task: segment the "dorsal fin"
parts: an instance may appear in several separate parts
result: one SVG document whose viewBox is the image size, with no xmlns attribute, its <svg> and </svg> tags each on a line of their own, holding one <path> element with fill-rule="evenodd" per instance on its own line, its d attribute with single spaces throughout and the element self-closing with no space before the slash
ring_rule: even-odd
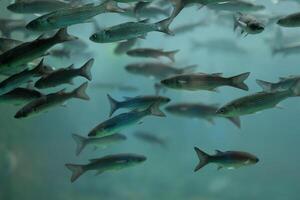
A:
<svg viewBox="0 0 300 200">
<path fill-rule="evenodd" d="M 148 23 L 149 21 L 149 19 L 142 19 L 144 20 L 140 20 L 137 22 L 142 23 Z"/>
<path fill-rule="evenodd" d="M 215 150 L 217 155 L 223 154 L 223 152 L 219 150 Z"/>
<path fill-rule="evenodd" d="M 223 75 L 223 73 L 214 73 L 210 75 L 214 76 L 218 76 L 219 77 Z"/>
<path fill-rule="evenodd" d="M 74 69 L 74 64 L 71 64 L 71 65 L 66 68 L 66 69 L 71 70 L 69 69 Z"/>
</svg>

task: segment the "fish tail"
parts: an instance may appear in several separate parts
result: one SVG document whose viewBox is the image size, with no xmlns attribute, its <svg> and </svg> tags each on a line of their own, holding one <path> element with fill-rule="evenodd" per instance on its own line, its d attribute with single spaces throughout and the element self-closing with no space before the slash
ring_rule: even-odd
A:
<svg viewBox="0 0 300 200">
<path fill-rule="evenodd" d="M 173 62 L 175 62 L 175 55 L 181 50 L 176 50 L 172 51 L 166 52 L 167 57 Z"/>
<path fill-rule="evenodd" d="M 291 88 L 290 90 L 292 91 L 292 96 L 296 96 L 294 97 L 300 96 L 300 81 L 297 81 Z"/>
<path fill-rule="evenodd" d="M 58 42 L 62 42 L 75 40 L 79 38 L 76 37 L 68 34 L 67 29 L 68 28 L 63 28 L 61 29 L 56 33 L 54 37 Z"/>
<path fill-rule="evenodd" d="M 194 151 L 195 150 L 197 155 L 199 159 L 199 162 L 195 168 L 194 171 L 195 172 L 199 170 L 203 167 L 209 163 L 209 157 L 210 157 L 209 155 L 198 148 L 196 147 L 194 147 Z"/>
<path fill-rule="evenodd" d="M 91 68 L 92 68 L 94 61 L 93 57 L 92 59 L 88 60 L 80 69 L 79 71 L 80 75 L 84 77 L 90 81 L 92 80 Z"/>
<path fill-rule="evenodd" d="M 111 109 L 110 108 L 110 112 L 109 117 L 111 117 L 115 111 L 119 109 L 119 106 L 120 102 L 119 102 L 114 99 L 108 94 L 107 93 L 107 97 L 109 101 Z"/>
<path fill-rule="evenodd" d="M 232 86 L 240 89 L 248 91 L 249 90 L 248 86 L 243 82 L 249 77 L 250 73 L 251 72 L 246 72 L 248 73 L 244 73 L 230 78 L 231 80 L 231 82 Z"/>
<path fill-rule="evenodd" d="M 256 82 L 263 90 L 263 91 L 267 92 L 271 92 L 272 90 L 273 83 L 272 83 L 265 81 L 257 79 Z"/>
<path fill-rule="evenodd" d="M 88 84 L 88 82 L 86 82 L 84 83 L 76 89 L 73 91 L 73 94 L 75 98 L 83 99 L 84 100 L 88 100 L 90 99 L 88 95 L 87 96 L 86 91 Z"/>
<path fill-rule="evenodd" d="M 122 13 L 126 12 L 122 9 L 123 8 L 118 7 L 118 5 L 116 1 L 112 0 L 109 0 L 105 1 L 101 6 L 100 4 L 101 8 L 103 4 L 105 6 L 105 10 L 109 12 Z"/>
<path fill-rule="evenodd" d="M 233 123 L 233 124 L 239 128 L 241 128 L 241 122 L 239 117 L 227 117 L 227 119 Z"/>
<path fill-rule="evenodd" d="M 84 167 L 83 165 L 69 164 L 64 165 L 72 172 L 71 181 L 72 182 L 74 182 L 76 180 L 85 172 Z"/>
<path fill-rule="evenodd" d="M 165 117 L 166 116 L 164 112 L 159 109 L 159 103 L 155 103 L 150 106 L 149 107 L 149 108 L 145 111 L 151 115 L 162 117 Z"/>
<path fill-rule="evenodd" d="M 192 72 L 199 66 L 197 65 L 190 65 L 183 68 L 179 70 L 181 70 L 181 74 Z"/>
<path fill-rule="evenodd" d="M 84 148 L 86 145 L 86 138 L 76 134 L 73 134 L 72 136 L 75 141 L 77 145 L 76 150 L 76 155 L 78 156 Z"/>
<path fill-rule="evenodd" d="M 157 31 L 165 33 L 169 35 L 175 36 L 174 35 L 174 34 L 169 28 L 169 27 L 172 22 L 174 18 L 170 17 L 168 18 L 156 23 L 157 27 L 158 27 L 157 30 Z"/>
</svg>

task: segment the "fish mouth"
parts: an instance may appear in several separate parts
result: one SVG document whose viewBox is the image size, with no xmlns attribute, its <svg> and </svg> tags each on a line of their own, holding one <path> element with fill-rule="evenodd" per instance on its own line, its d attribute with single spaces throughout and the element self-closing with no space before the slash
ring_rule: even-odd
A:
<svg viewBox="0 0 300 200">
<path fill-rule="evenodd" d="M 138 162 L 143 162 L 147 160 L 148 159 L 144 156 L 140 156 L 138 159 Z"/>
</svg>

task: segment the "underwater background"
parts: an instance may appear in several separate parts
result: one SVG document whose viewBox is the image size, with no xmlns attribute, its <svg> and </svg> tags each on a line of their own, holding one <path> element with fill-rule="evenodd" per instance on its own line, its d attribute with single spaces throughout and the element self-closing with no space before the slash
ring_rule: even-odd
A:
<svg viewBox="0 0 300 200">
<path fill-rule="evenodd" d="M 71 136 L 74 133 L 85 136 L 92 127 L 108 118 L 110 107 L 106 94 L 109 94 L 118 100 L 126 96 L 131 96 L 155 94 L 153 86 L 154 80 L 127 73 L 124 68 L 127 64 L 142 61 L 151 61 L 151 59 L 131 58 L 126 55 L 114 55 L 115 44 L 97 44 L 87 40 L 93 31 L 92 24 L 82 24 L 69 27 L 69 32 L 83 40 L 89 45 L 87 55 L 72 55 L 70 59 L 49 57 L 44 62 L 57 68 L 66 67 L 73 63 L 77 68 L 90 58 L 96 58 L 92 71 L 93 79 L 88 90 L 91 101 L 69 100 L 65 107 L 57 107 L 46 113 L 36 117 L 18 120 L 13 117 L 18 108 L 14 106 L 0 105 L 0 200 L 30 200 L 34 199 L 53 200 L 92 200 L 101 199 L 112 200 L 121 199 L 142 200 L 163 199 L 210 200 L 263 200 L 267 199 L 278 200 L 298 200 L 300 196 L 299 172 L 300 164 L 299 150 L 300 138 L 300 128 L 299 124 L 300 98 L 290 98 L 281 103 L 282 109 L 271 109 L 255 114 L 241 117 L 242 125 L 240 130 L 227 120 L 218 118 L 213 125 L 204 120 L 177 117 L 167 113 L 167 118 L 147 117 L 142 122 L 121 132 L 129 138 L 124 142 L 107 148 L 93 151 L 92 147 L 86 148 L 78 158 L 75 154 L 76 145 Z M 184 10 L 171 25 L 171 29 L 179 25 L 200 20 L 206 21 L 207 25 L 199 27 L 192 31 L 173 37 L 156 32 L 148 34 L 146 39 L 139 39 L 137 47 L 145 47 L 162 48 L 166 50 L 181 49 L 176 56 L 176 65 L 180 67 L 197 64 L 197 71 L 211 73 L 221 72 L 227 77 L 246 72 L 252 72 L 246 83 L 250 88 L 248 92 L 228 87 L 219 88 L 219 92 L 198 91 L 194 92 L 169 90 L 163 95 L 172 98 L 171 103 L 194 102 L 223 105 L 227 102 L 242 96 L 260 91 L 260 87 L 254 81 L 260 79 L 275 82 L 280 77 L 300 74 L 299 55 L 283 56 L 279 55 L 273 56 L 270 45 L 264 41 L 269 38 L 274 38 L 276 27 L 268 27 L 262 34 L 243 37 L 233 31 L 233 23 L 219 23 L 213 12 L 205 8 L 189 7 Z M 64 165 L 68 163 L 85 163 L 89 159 L 116 153 L 136 153 L 147 156 L 147 161 L 138 166 L 115 172 L 108 172 L 95 177 L 95 172 L 88 172 L 75 183 L 69 181 L 71 173 Z M 217 170 L 215 165 L 209 165 L 197 172 L 192 172 L 199 161 L 193 149 L 194 145 L 211 154 L 217 149 L 224 150 L 238 150 L 250 152 L 259 157 L 260 161 L 254 166 L 233 170 Z M 193 41 L 216 41 L 222 39 L 228 39 L 233 41 L 244 49 L 243 53 L 222 50 L 194 47 Z M 146 131 L 158 135 L 166 140 L 167 148 L 145 143 L 132 136 L 135 131 Z M 269 10 L 285 14 L 298 11 L 300 6 L 293 2 L 284 2 L 279 6 L 263 0 L 258 2 L 265 5 Z M 110 26 L 135 19 L 113 14 L 106 14 L 95 17 L 101 27 Z M 94 87 L 98 82 L 106 82 L 137 87 L 137 91 L 112 90 Z M 13 14 L 7 11 L 8 0 L 2 0 L 0 4 L 1 10 L 0 16 L 4 18 L 22 18 L 22 15 Z M 285 35 L 300 35 L 299 29 L 282 29 Z M 84 82 L 83 78 L 77 78 L 74 86 L 67 86 L 69 91 Z M 13 33 L 12 38 L 23 40 L 21 33 Z M 26 14 L 26 20 L 30 21 L 36 16 Z M 39 36 L 32 34 L 28 41 Z M 272 44 L 279 42 L 273 39 Z M 168 63 L 168 59 L 162 61 Z"/>
</svg>

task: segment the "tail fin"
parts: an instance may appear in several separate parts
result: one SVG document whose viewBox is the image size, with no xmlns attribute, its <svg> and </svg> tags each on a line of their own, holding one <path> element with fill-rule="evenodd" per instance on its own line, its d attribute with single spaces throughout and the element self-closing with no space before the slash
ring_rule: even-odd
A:
<svg viewBox="0 0 300 200">
<path fill-rule="evenodd" d="M 180 70 L 180 74 L 182 74 L 192 72 L 199 66 L 197 65 L 189 65 L 191 66 L 187 66 L 181 69 Z"/>
<path fill-rule="evenodd" d="M 116 1 L 112 0 L 107 0 L 107 1 L 103 3 L 105 7 L 105 10 L 109 12 L 122 13 L 126 12 L 122 9 L 123 8 L 118 7 L 118 5 Z M 102 6 L 101 4 L 100 6 Z"/>
<path fill-rule="evenodd" d="M 72 136 L 75 141 L 77 145 L 76 150 L 76 155 L 78 156 L 84 148 L 86 144 L 86 138 L 79 135 L 73 134 Z"/>
<path fill-rule="evenodd" d="M 156 23 L 157 27 L 157 31 L 165 33 L 169 35 L 175 36 L 174 35 L 174 34 L 169 28 L 170 24 L 172 23 L 173 19 L 174 18 L 170 17 L 168 18 Z"/>
<path fill-rule="evenodd" d="M 166 116 L 165 113 L 162 112 L 159 108 L 159 103 L 156 103 L 152 104 L 147 110 L 146 108 L 146 112 L 150 114 L 151 115 L 162 117 L 165 117 Z"/>
<path fill-rule="evenodd" d="M 175 62 L 175 57 L 176 53 L 177 53 L 181 50 L 175 50 L 173 51 L 165 52 L 166 56 L 173 62 Z"/>
<path fill-rule="evenodd" d="M 110 112 L 109 116 L 110 118 L 117 109 L 118 111 L 119 105 L 119 103 L 121 102 L 119 102 L 114 99 L 108 94 L 107 93 L 107 97 L 109 101 L 111 109 Z"/>
<path fill-rule="evenodd" d="M 90 99 L 88 95 L 87 96 L 86 91 L 88 84 L 88 82 L 86 82 L 84 83 L 72 92 L 75 98 L 83 99 L 84 100 L 88 100 Z"/>
<path fill-rule="evenodd" d="M 64 165 L 71 171 L 72 171 L 71 182 L 73 182 L 79 178 L 85 171 L 83 168 L 83 165 L 68 164 Z"/>
<path fill-rule="evenodd" d="M 239 74 L 241 75 L 235 76 L 230 78 L 232 82 L 232 84 L 231 82 L 232 86 L 240 89 L 248 91 L 249 90 L 248 86 L 243 82 L 249 77 L 250 73 L 251 72 L 246 72 L 248 73 Z"/>
<path fill-rule="evenodd" d="M 293 95 L 291 96 L 300 96 L 300 81 L 298 81 L 291 87 L 292 93 Z"/>
<path fill-rule="evenodd" d="M 199 163 L 198 164 L 194 170 L 194 172 L 198 171 L 200 169 L 205 166 L 205 165 L 209 163 L 209 158 L 210 156 L 198 148 L 196 147 L 194 147 L 194 151 L 195 150 L 197 155 L 199 159 Z"/>
<path fill-rule="evenodd" d="M 228 117 L 227 119 L 233 123 L 233 124 L 239 128 L 241 128 L 241 122 L 239 117 Z"/>
<path fill-rule="evenodd" d="M 94 61 L 94 59 L 91 59 L 89 60 L 81 67 L 79 71 L 80 75 L 84 77 L 90 81 L 92 80 L 91 68 L 92 68 Z"/>
<path fill-rule="evenodd" d="M 70 41 L 78 39 L 77 37 L 73 36 L 68 34 L 67 29 L 68 28 L 63 28 L 59 30 L 54 36 L 54 37 L 57 41 L 61 43 L 61 42 Z"/>
<path fill-rule="evenodd" d="M 267 92 L 271 92 L 272 90 L 272 88 L 273 84 L 269 82 L 260 80 L 257 79 L 256 82 L 263 90 L 263 91 Z"/>
</svg>

